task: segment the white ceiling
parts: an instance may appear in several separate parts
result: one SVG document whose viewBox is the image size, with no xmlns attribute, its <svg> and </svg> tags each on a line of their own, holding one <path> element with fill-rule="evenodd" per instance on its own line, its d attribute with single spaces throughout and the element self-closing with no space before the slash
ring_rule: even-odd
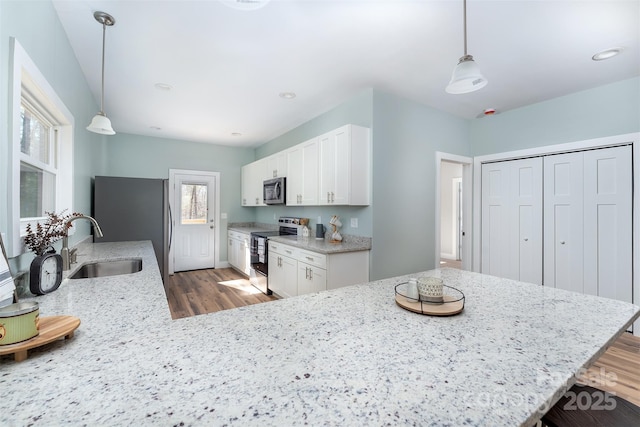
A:
<svg viewBox="0 0 640 427">
<path fill-rule="evenodd" d="M 98 9 L 114 16 L 116 25 L 106 28 L 105 110 L 117 132 L 236 146 L 257 146 L 274 138 L 328 110 L 370 86 L 466 118 L 474 118 L 488 107 L 503 111 L 640 75 L 640 1 L 587 0 L 583 1 L 468 0 L 468 47 L 489 83 L 482 91 L 454 96 L 443 91 L 463 50 L 462 0 L 273 0 L 260 9 L 248 11 L 232 8 L 216 0 L 52 0 L 98 105 L 100 101 L 102 27 L 91 15 Z M 594 62 L 591 58 L 597 51 L 617 46 L 626 48 L 621 55 L 605 61 Z M 288 101 L 278 96 L 282 92 L 295 92 L 297 97 Z M 173 86 L 169 91 L 155 89 L 156 82 Z"/>
</svg>

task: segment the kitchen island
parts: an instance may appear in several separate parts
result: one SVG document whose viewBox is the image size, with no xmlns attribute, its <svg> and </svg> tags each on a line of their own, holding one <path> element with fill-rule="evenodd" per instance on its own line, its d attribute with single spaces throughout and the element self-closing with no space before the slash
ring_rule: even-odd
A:
<svg viewBox="0 0 640 427">
<path fill-rule="evenodd" d="M 40 316 L 68 314 L 79 317 L 82 322 L 74 337 L 30 352 L 27 361 L 17 363 L 7 356 L 0 359 L 0 425 L 354 425 L 529 425 L 539 416 L 537 409 L 553 403 L 575 380 L 573 375 L 598 357 L 640 313 L 638 307 L 626 303 L 451 269 L 435 270 L 416 274 L 411 277 L 436 276 L 466 293 L 465 311 L 454 317 L 430 317 L 406 311 L 394 303 L 394 286 L 410 277 L 405 276 L 183 319 L 171 320 L 151 242 L 81 244 L 78 261 L 137 256 L 144 258 L 142 272 L 96 279 L 66 280 L 54 294 L 33 298 L 40 303 Z"/>
</svg>

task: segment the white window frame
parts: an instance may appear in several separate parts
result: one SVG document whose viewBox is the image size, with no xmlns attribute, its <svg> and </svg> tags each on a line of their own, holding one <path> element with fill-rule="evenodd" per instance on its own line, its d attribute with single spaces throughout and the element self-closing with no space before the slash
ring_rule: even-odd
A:
<svg viewBox="0 0 640 427">
<path fill-rule="evenodd" d="M 28 222 L 34 225 L 43 218 L 32 218 L 21 220 L 20 213 L 20 162 L 27 159 L 27 163 L 51 172 L 52 168 L 42 168 L 20 150 L 20 108 L 24 91 L 28 94 L 26 97 L 32 105 L 36 104 L 47 112 L 47 119 L 55 123 L 53 130 L 57 152 L 54 161 L 56 177 L 55 188 L 55 213 L 65 211 L 71 214 L 73 203 L 73 140 L 74 117 L 61 100 L 23 48 L 15 38 L 11 38 L 11 57 L 13 62 L 10 71 L 9 142 L 9 184 L 8 231 L 9 243 L 6 248 L 9 257 L 15 257 L 25 252 L 23 239 Z"/>
</svg>

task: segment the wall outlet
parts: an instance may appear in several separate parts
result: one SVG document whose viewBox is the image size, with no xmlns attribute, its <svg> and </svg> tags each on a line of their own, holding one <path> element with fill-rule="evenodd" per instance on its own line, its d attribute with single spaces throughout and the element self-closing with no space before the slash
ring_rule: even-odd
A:
<svg viewBox="0 0 640 427">
<path fill-rule="evenodd" d="M 350 222 L 351 224 L 351 228 L 358 228 L 358 218 L 351 218 Z"/>
<path fill-rule="evenodd" d="M 227 214 L 228 213 L 225 212 L 221 213 L 221 219 L 227 219 Z"/>
<path fill-rule="evenodd" d="M 319 216 L 317 218 L 317 224 L 322 224 L 322 218 L 323 217 Z"/>
<path fill-rule="evenodd" d="M 274 220 L 278 219 L 276 217 L 276 215 L 274 212 L 273 216 L 273 220 Z"/>
</svg>

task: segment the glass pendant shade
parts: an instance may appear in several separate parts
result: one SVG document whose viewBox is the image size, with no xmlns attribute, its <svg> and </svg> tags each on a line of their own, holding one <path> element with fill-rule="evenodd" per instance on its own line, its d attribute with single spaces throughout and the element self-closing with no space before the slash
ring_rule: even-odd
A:
<svg viewBox="0 0 640 427">
<path fill-rule="evenodd" d="M 459 62 L 454 69 L 451 80 L 450 81 L 446 88 L 446 92 L 452 94 L 460 94 L 472 92 L 480 89 L 486 86 L 488 82 L 481 73 L 478 66 L 471 55 L 466 55 L 461 57 Z"/>
<path fill-rule="evenodd" d="M 90 124 L 86 129 L 92 132 L 105 135 L 114 135 L 115 131 L 113 129 L 110 120 L 101 112 L 96 114 L 92 120 Z"/>
</svg>

